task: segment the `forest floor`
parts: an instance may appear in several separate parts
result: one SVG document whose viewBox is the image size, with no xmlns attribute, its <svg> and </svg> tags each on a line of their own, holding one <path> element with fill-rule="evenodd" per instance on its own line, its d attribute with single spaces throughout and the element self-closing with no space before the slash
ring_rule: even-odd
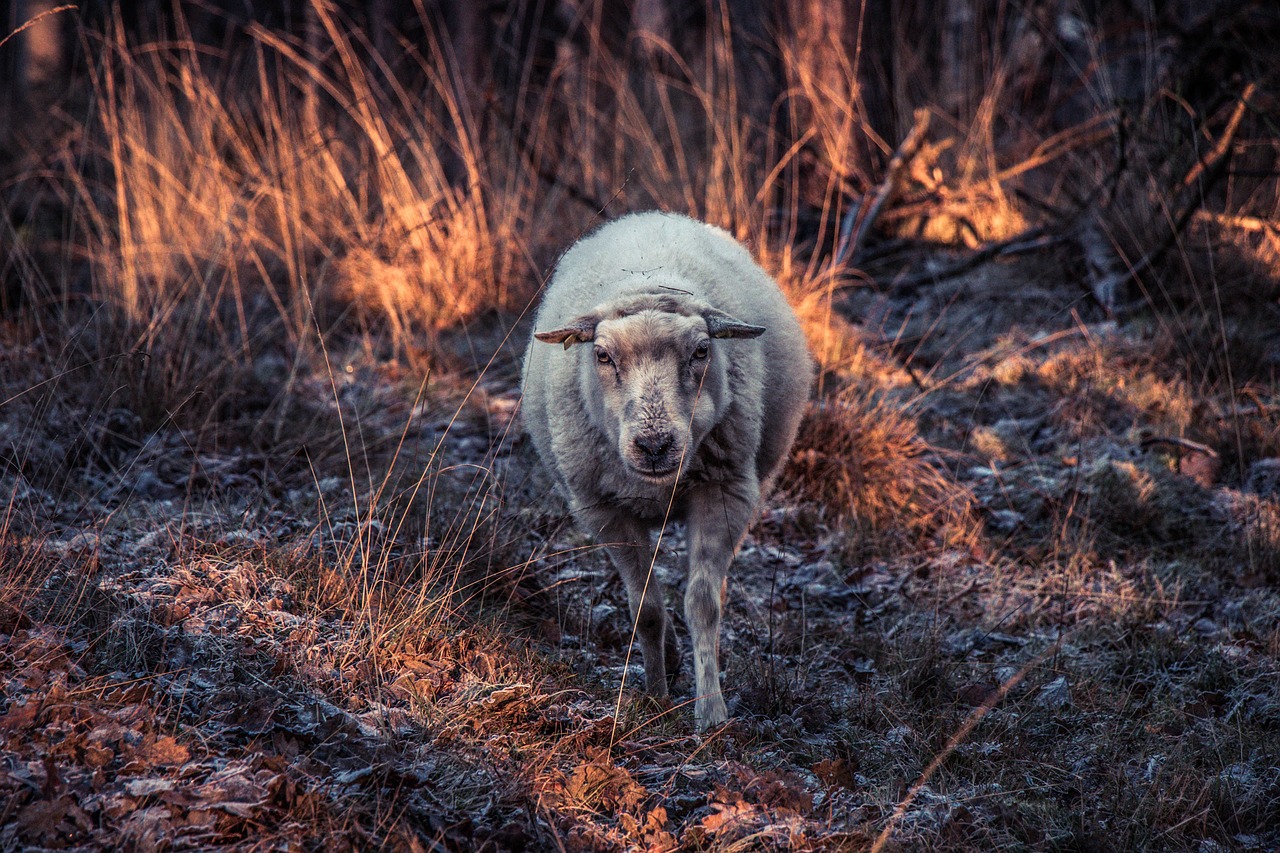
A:
<svg viewBox="0 0 1280 853">
<path fill-rule="evenodd" d="M 1001 261 L 903 294 L 888 283 L 854 289 L 843 302 L 846 370 L 826 377 L 780 489 L 753 528 L 732 570 L 722 648 L 731 722 L 701 737 L 693 733 L 688 665 L 670 706 L 644 697 L 622 589 L 599 547 L 576 531 L 518 426 L 518 360 L 529 322 L 493 314 L 440 340 L 426 359 L 347 341 L 307 365 L 268 349 L 228 386 L 188 405 L 224 407 L 217 430 L 203 433 L 147 411 L 148 364 L 129 357 L 82 371 L 75 341 L 96 335 L 94 314 L 57 339 L 5 330 L 0 413 L 3 585 L 0 626 L 0 848 L 250 849 L 561 850 L 866 850 L 881 839 L 888 849 L 1277 850 L 1280 832 L 1280 349 L 1264 340 L 1250 380 L 1192 382 L 1200 340 L 1148 309 L 1109 318 L 1058 271 Z M 678 603 L 681 530 L 663 538 L 657 571 Z"/>
</svg>

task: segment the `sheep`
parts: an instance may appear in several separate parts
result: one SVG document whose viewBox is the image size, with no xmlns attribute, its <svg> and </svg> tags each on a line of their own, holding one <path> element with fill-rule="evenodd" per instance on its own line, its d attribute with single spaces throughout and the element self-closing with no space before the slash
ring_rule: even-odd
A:
<svg viewBox="0 0 1280 853">
<path fill-rule="evenodd" d="M 651 212 L 628 215 L 603 226 L 576 243 L 562 256 L 545 291 L 524 360 L 522 413 L 526 431 L 566 497 L 577 524 L 604 544 L 624 583 L 644 663 L 646 691 L 665 698 L 679 668 L 680 654 L 660 581 L 652 574 L 652 533 L 671 519 L 683 519 L 687 532 L 687 588 L 683 606 L 693 648 L 696 727 L 702 731 L 725 722 L 728 716 L 719 676 L 719 635 L 729 567 L 764 494 L 769 491 L 794 440 L 813 380 L 813 365 L 801 327 L 778 286 L 725 230 L 679 215 Z"/>
</svg>

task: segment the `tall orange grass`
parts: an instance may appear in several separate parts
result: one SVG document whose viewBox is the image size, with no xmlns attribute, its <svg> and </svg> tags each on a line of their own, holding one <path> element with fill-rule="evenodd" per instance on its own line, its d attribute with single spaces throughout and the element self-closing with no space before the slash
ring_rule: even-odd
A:
<svg viewBox="0 0 1280 853">
<path fill-rule="evenodd" d="M 408 92 L 358 33 L 350 32 L 328 3 L 313 5 L 326 40 L 313 46 L 254 25 L 251 44 L 238 55 L 209 57 L 176 16 L 177 37 L 164 43 L 134 44 L 118 23 L 94 36 L 97 59 L 91 68 L 94 114 L 87 137 L 102 171 L 92 176 L 68 161 L 67 177 L 77 204 L 77 235 L 93 265 L 93 296 L 161 326 L 183 305 L 201 304 L 216 322 L 216 307 L 233 306 L 239 340 L 251 338 L 250 313 L 274 309 L 295 344 L 312 332 L 311 308 L 319 300 L 334 299 L 380 316 L 400 340 L 412 330 L 438 331 L 493 307 L 508 308 L 529 289 L 513 286 L 533 278 L 528 252 L 542 230 L 536 178 L 481 137 L 480 119 L 459 92 L 440 53 L 419 56 L 419 75 L 431 91 Z M 442 111 L 421 109 L 424 102 L 443 104 Z"/>
</svg>

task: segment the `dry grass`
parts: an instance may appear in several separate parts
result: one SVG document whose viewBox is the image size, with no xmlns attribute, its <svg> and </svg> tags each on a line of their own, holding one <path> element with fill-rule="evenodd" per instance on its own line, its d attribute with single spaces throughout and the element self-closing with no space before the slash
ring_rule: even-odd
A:
<svg viewBox="0 0 1280 853">
<path fill-rule="evenodd" d="M 511 281 L 529 278 L 528 242 L 538 240 L 541 222 L 534 177 L 489 150 L 496 140 L 480 138 L 479 120 L 456 97 L 444 61 L 420 60 L 429 91 L 413 94 L 382 82 L 385 69 L 359 61 L 359 35 L 349 35 L 331 7 L 316 6 L 331 63 L 262 28 L 252 28 L 249 49 L 223 63 L 205 60 L 179 16 L 177 40 L 139 50 L 117 25 L 96 38 L 90 93 L 94 112 L 74 150 L 61 152 L 65 190 L 77 200 L 71 241 L 89 262 L 89 296 L 115 306 L 131 318 L 146 318 L 151 332 L 190 311 L 220 336 L 228 353 L 250 353 L 263 316 L 275 315 L 293 347 L 315 337 L 313 311 L 332 303 L 353 305 L 390 326 L 392 340 L 401 345 L 411 330 L 435 331 L 495 308 L 508 308 L 529 295 L 511 290 Z M 419 108 L 420 98 L 451 104 L 440 126 Z M 466 173 L 462 184 L 447 173 L 452 167 Z M 314 106 L 296 109 L 305 96 Z"/>
<path fill-rule="evenodd" d="M 816 508 L 820 521 L 836 529 L 851 527 L 869 541 L 881 540 L 890 550 L 918 545 L 921 537 L 939 536 L 939 542 L 958 547 L 975 547 L 978 533 L 971 515 L 968 493 L 949 477 L 894 398 L 856 383 L 813 406 L 802 423 L 797 441 L 781 484 L 789 499 Z M 876 545 L 866 544 L 868 554 L 877 550 Z"/>
</svg>

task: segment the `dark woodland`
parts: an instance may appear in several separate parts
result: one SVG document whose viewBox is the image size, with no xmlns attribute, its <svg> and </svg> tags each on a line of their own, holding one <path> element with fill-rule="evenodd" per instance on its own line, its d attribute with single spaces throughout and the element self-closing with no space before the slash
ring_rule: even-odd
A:
<svg viewBox="0 0 1280 853">
<path fill-rule="evenodd" d="M 938 0 L 484 0 L 175 0 L 136 2 L 5 0 L 0 18 L 0 850 L 811 851 L 863 850 L 1264 851 L 1280 847 L 1280 5 L 1251 0 Z M 600 545 L 577 529 L 520 427 L 520 360 L 538 297 L 563 249 L 601 223 L 648 208 L 682 212 L 728 229 L 781 285 L 803 325 L 820 374 L 784 474 L 732 565 L 722 642 L 730 722 L 696 734 L 688 663 L 668 702 L 646 696 L 624 590 Z M 686 537 L 677 525 L 657 545 L 656 573 L 678 598 Z"/>
</svg>

